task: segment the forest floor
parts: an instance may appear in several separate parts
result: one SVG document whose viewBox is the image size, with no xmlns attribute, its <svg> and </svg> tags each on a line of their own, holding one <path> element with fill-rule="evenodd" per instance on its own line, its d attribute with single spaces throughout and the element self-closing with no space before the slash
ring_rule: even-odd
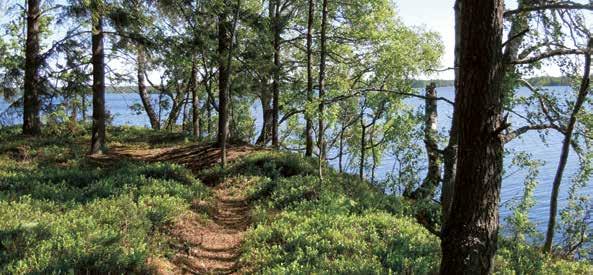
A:
<svg viewBox="0 0 593 275">
<path fill-rule="evenodd" d="M 192 210 L 181 217 L 171 228 L 171 236 L 180 244 L 176 249 L 176 254 L 170 261 L 165 259 L 152 259 L 151 264 L 156 270 L 156 274 L 231 274 L 237 271 L 244 235 L 250 224 L 250 207 L 247 199 L 240 191 L 249 179 L 241 178 L 220 179 L 220 184 L 211 180 L 204 183 L 213 190 L 214 198 L 213 202 L 194 201 Z M 126 146 L 111 147 L 108 154 L 91 156 L 92 160 L 105 164 L 125 159 L 161 162 L 170 162 L 183 165 L 192 170 L 195 174 L 204 169 L 209 168 L 220 163 L 221 150 L 212 144 L 195 145 L 158 148 L 137 148 Z M 239 158 L 261 149 L 256 147 L 243 145 L 245 146 L 231 146 L 227 151 L 227 158 L 230 163 Z M 206 208 L 212 219 L 205 219 L 197 213 Z"/>
</svg>

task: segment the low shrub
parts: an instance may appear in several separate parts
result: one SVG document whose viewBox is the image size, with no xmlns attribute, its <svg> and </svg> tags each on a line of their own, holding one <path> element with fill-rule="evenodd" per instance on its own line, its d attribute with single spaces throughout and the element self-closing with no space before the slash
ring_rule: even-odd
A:
<svg viewBox="0 0 593 275">
<path fill-rule="evenodd" d="M 437 238 L 409 218 L 398 218 L 388 213 L 378 212 L 359 214 L 349 214 L 345 211 L 341 212 L 327 211 L 327 209 L 308 211 L 300 211 L 296 209 L 282 212 L 268 223 L 260 224 L 249 232 L 243 251 L 242 261 L 250 272 L 272 274 L 305 274 L 318 273 L 367 274 L 384 274 L 389 272 L 415 274 L 425 274 L 437 270 L 439 261 L 439 247 Z"/>
<path fill-rule="evenodd" d="M 186 169 L 178 165 L 158 163 L 128 162 L 115 163 L 110 170 L 88 165 L 82 157 L 71 159 L 73 165 L 61 166 L 46 160 L 71 157 L 71 149 L 82 150 L 74 145 L 59 144 L 48 148 L 35 147 L 40 141 L 35 138 L 29 148 L 30 157 L 26 160 L 13 158 L 5 151 L 0 151 L 0 274 L 109 273 L 147 273 L 146 260 L 150 257 L 167 254 L 167 237 L 162 232 L 168 224 L 187 211 L 194 199 L 208 200 L 211 192 Z M 16 143 L 10 146 L 23 146 Z"/>
</svg>

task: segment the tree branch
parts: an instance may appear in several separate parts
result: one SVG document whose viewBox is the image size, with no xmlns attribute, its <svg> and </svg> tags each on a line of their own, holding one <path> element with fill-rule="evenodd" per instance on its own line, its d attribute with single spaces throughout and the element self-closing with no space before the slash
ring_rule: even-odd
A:
<svg viewBox="0 0 593 275">
<path fill-rule="evenodd" d="M 517 65 L 524 64 L 530 64 L 548 58 L 557 56 L 570 55 L 576 55 L 585 54 L 590 52 L 590 50 L 584 49 L 554 49 L 556 50 L 551 50 L 534 56 L 522 58 L 522 59 L 513 60 L 509 63 L 512 64 Z"/>
<path fill-rule="evenodd" d="M 567 10 L 593 10 L 593 4 L 585 4 L 577 3 L 570 1 L 561 1 L 559 2 L 555 2 L 537 5 L 524 7 L 520 9 L 508 10 L 504 12 L 504 17 L 509 17 L 520 13 L 529 12 L 543 11 L 548 10 L 560 10 L 558 9 Z"/>
</svg>

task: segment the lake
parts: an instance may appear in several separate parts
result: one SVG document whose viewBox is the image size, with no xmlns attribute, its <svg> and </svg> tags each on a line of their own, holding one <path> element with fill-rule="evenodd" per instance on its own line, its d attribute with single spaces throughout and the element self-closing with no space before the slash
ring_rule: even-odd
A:
<svg viewBox="0 0 593 275">
<path fill-rule="evenodd" d="M 538 132 L 534 131 L 523 135 L 522 137 L 507 144 L 507 148 L 519 151 L 525 151 L 531 153 L 534 158 L 544 162 L 538 178 L 539 184 L 534 193 L 536 204 L 530 212 L 530 218 L 536 225 L 540 232 L 544 232 L 547 223 L 549 199 L 551 187 L 559 157 L 563 136 L 551 130 L 545 144 L 540 138 Z M 130 109 L 130 105 L 141 103 L 138 94 L 126 93 L 107 93 L 106 98 L 107 109 L 113 116 L 113 125 L 122 125 L 149 126 L 149 121 L 145 114 L 138 115 Z M 501 219 L 509 215 L 508 202 L 522 196 L 523 190 L 523 181 L 527 171 L 520 171 L 504 178 L 502 185 L 501 204 Z M 578 170 L 578 157 L 572 152 L 569 158 L 559 199 L 561 209 L 566 205 L 567 193 L 568 188 L 571 184 L 571 179 Z M 450 119 L 452 111 L 452 106 L 443 102 L 439 102 L 439 129 L 447 130 L 450 126 Z M 393 156 L 385 155 L 381 164 L 377 169 L 376 176 L 380 179 L 384 178 L 392 169 L 396 161 Z M 252 112 L 258 132 L 262 124 L 261 113 L 261 107 L 258 103 L 253 105 Z M 453 87 L 437 88 L 438 95 L 452 99 L 454 91 Z M 417 108 L 422 108 L 423 100 L 419 99 L 409 99 L 405 102 Z M 523 125 L 515 118 L 511 116 L 511 122 L 515 128 Z M 0 98 L 0 113 L 7 108 L 7 103 Z M 20 123 L 19 114 L 9 118 L 15 123 Z M 569 91 L 570 87 L 549 87 L 553 89 L 558 89 L 564 91 Z M 528 93 L 527 89 L 520 89 L 518 93 Z M 158 100 L 158 95 L 151 95 L 154 101 Z M 166 118 L 167 113 L 163 111 L 162 118 Z M 505 167 L 510 161 L 509 157 L 505 161 Z M 591 190 L 587 188 L 587 193 L 592 194 Z"/>
</svg>

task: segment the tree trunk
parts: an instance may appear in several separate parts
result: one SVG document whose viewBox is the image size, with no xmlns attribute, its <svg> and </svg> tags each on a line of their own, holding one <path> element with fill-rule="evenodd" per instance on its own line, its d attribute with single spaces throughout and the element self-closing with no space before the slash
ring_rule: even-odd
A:
<svg viewBox="0 0 593 275">
<path fill-rule="evenodd" d="M 438 131 L 437 129 L 438 125 L 437 120 L 438 116 L 436 94 L 436 85 L 432 82 L 426 89 L 425 112 L 425 120 L 424 139 L 428 162 L 428 169 L 427 174 L 420 187 L 411 194 L 411 198 L 418 200 L 432 199 L 441 179 L 441 161 L 440 154 L 438 150 Z"/>
<path fill-rule="evenodd" d="M 441 224 L 444 225 L 450 213 L 451 204 L 453 200 L 455 181 L 457 169 L 457 146 L 458 139 L 457 122 L 458 120 L 456 114 L 454 113 L 452 118 L 448 144 L 444 151 L 444 155 L 443 159 L 444 165 L 444 171 L 441 195 Z M 457 98 L 457 90 L 459 78 L 459 66 L 461 35 L 460 31 L 461 27 L 461 0 L 456 0 L 454 7 L 455 19 L 455 50 L 454 62 L 455 84 L 455 98 Z"/>
<path fill-rule="evenodd" d="M 192 135 L 196 141 L 200 139 L 200 108 L 198 95 L 197 82 L 197 65 L 195 62 L 192 64 L 190 85 L 192 97 L 192 126 L 191 124 L 192 131 Z"/>
<path fill-rule="evenodd" d="M 72 98 L 68 104 L 71 109 L 70 117 L 69 122 L 69 127 L 70 129 L 74 129 L 77 123 L 78 112 L 79 104 L 77 100 L 77 95 L 73 93 Z"/>
<path fill-rule="evenodd" d="M 366 147 L 366 130 L 367 126 L 364 123 L 364 107 L 363 109 L 362 107 L 360 116 L 361 126 L 361 130 L 360 151 L 359 172 L 359 176 L 360 180 L 364 180 L 364 171 L 365 161 L 366 155 L 365 157 Z"/>
<path fill-rule="evenodd" d="M 371 174 L 371 178 L 370 180 L 373 185 L 375 182 L 375 175 L 377 163 L 376 154 L 376 147 L 374 144 L 373 138 L 374 134 L 374 124 L 371 132 L 370 135 L 370 139 L 372 158 Z"/>
<path fill-rule="evenodd" d="M 212 104 L 213 98 L 209 95 L 211 95 L 211 86 L 210 81 L 207 81 L 206 85 L 207 95 L 208 95 L 207 102 L 207 133 L 209 138 L 211 136 L 213 131 L 212 130 Z"/>
<path fill-rule="evenodd" d="M 184 97 L 182 107 L 183 105 L 182 118 L 182 132 L 184 132 L 189 129 L 188 120 L 189 115 L 187 106 L 190 100 L 190 95 L 191 85 L 188 86 L 188 92 L 184 94 L 186 95 Z"/>
<path fill-rule="evenodd" d="M 93 107 L 93 122 L 92 129 L 91 154 L 101 154 L 105 148 L 105 121 L 106 117 L 105 110 L 105 79 L 104 48 L 103 39 L 104 35 L 103 30 L 103 18 L 94 11 L 93 17 L 92 48 L 92 60 L 91 60 L 93 67 L 93 97 L 92 101 Z"/>
<path fill-rule="evenodd" d="M 175 97 L 172 98 L 172 102 L 171 111 L 170 111 L 165 124 L 165 129 L 169 131 L 172 131 L 174 126 L 175 126 L 179 117 L 179 115 L 183 107 L 184 99 L 185 95 L 181 89 L 177 89 Z"/>
<path fill-rule="evenodd" d="M 501 117 L 502 109 L 502 82 L 503 70 L 501 46 L 502 42 L 504 4 L 502 0 L 464 0 L 459 10 L 462 20 L 460 25 L 459 64 L 459 78 L 457 82 L 457 95 L 455 111 L 460 119 L 457 123 L 459 143 L 454 193 L 450 214 L 443 229 L 442 246 L 441 274 L 487 274 L 491 272 L 497 243 L 499 213 L 498 213 L 503 161 L 503 141 L 500 134 L 506 126 Z"/>
<path fill-rule="evenodd" d="M 342 128 L 339 138 L 339 151 L 338 156 L 339 172 L 342 173 L 343 171 L 343 158 L 344 140 L 344 128 Z"/>
<path fill-rule="evenodd" d="M 590 78 L 591 56 L 590 54 L 585 54 L 585 67 L 583 76 L 577 99 L 574 106 L 567 126 L 564 135 L 565 135 L 559 162 L 553 183 L 553 188 L 550 201 L 550 209 L 548 225 L 545 242 L 543 249 L 545 253 L 551 252 L 555 228 L 557 212 L 558 197 L 560 186 L 562 182 L 563 174 L 567 163 L 571 145 L 573 132 L 577 121 L 577 116 L 580 111 L 589 91 Z M 593 48 L 593 40 L 590 40 L 589 44 L 589 48 Z"/>
<path fill-rule="evenodd" d="M 328 0 L 323 0 L 322 5 L 322 12 L 321 35 L 320 39 L 321 49 L 320 55 L 319 78 L 319 114 L 318 141 L 319 151 L 319 178 L 322 179 L 323 177 L 323 173 L 322 169 L 325 158 L 324 121 L 324 112 L 325 106 L 324 102 L 325 98 L 325 82 L 326 53 L 326 32 L 328 16 Z"/>
<path fill-rule="evenodd" d="M 275 149 L 279 149 L 279 98 L 280 54 L 280 19 L 280 0 L 274 0 L 273 11 L 272 25 L 273 33 L 274 64 L 273 69 L 273 81 L 272 85 L 273 95 L 273 112 L 272 119 L 273 117 L 272 132 L 272 144 Z"/>
<path fill-rule="evenodd" d="M 41 124 L 39 115 L 40 109 L 39 91 L 40 85 L 39 80 L 40 54 L 40 39 L 39 35 L 40 31 L 40 22 L 41 13 L 39 0 L 28 0 L 27 17 L 27 31 L 25 55 L 24 97 L 23 124 L 22 128 L 23 134 L 35 136 L 40 134 L 41 130 L 40 124 Z"/>
<path fill-rule="evenodd" d="M 145 52 L 143 46 L 139 45 L 137 47 L 137 72 L 138 90 L 141 101 L 149 119 L 152 129 L 159 129 L 160 127 L 159 120 L 157 114 L 154 109 L 151 102 L 151 98 L 149 93 L 145 84 L 145 75 L 146 61 Z"/>
<path fill-rule="evenodd" d="M 218 45 L 219 67 L 219 117 L 217 141 L 218 146 L 221 148 L 221 164 L 223 169 L 226 165 L 227 160 L 226 156 L 227 142 L 229 130 L 229 112 L 228 108 L 229 100 L 230 81 L 232 53 L 232 42 L 238 18 L 241 0 L 237 0 L 236 13 L 232 25 L 228 20 L 226 11 L 218 15 Z M 225 6 L 229 6 L 228 2 Z"/>
<path fill-rule="evenodd" d="M 219 61 L 219 112 L 218 126 L 217 143 L 222 150 L 222 164 L 226 164 L 226 144 L 229 130 L 228 115 L 228 87 L 229 75 L 228 73 L 229 69 L 226 61 L 226 57 L 228 54 L 231 42 L 229 32 L 230 27 L 225 14 L 221 14 L 219 17 L 218 49 Z"/>
<path fill-rule="evenodd" d="M 507 43 L 503 54 L 503 58 L 505 62 L 505 74 L 513 73 L 515 66 L 510 62 L 517 57 L 518 53 L 519 53 L 520 47 L 524 40 L 525 35 L 518 35 L 522 32 L 529 29 L 528 20 L 527 14 L 518 14 L 514 15 L 511 21 L 511 25 L 510 30 L 507 37 Z M 517 1 L 518 6 L 517 9 L 522 9 L 527 6 L 532 6 L 537 4 L 537 0 L 521 0 Z"/>
<path fill-rule="evenodd" d="M 83 91 L 81 101 L 82 115 L 82 119 L 83 123 L 86 122 L 87 116 L 86 114 L 87 110 L 86 97 L 86 93 L 84 92 Z"/>
<path fill-rule="evenodd" d="M 315 5 L 313 0 L 309 0 L 308 3 L 307 36 L 306 34 L 307 54 L 307 104 L 311 104 L 313 100 L 313 83 L 312 60 L 312 33 L 314 13 L 314 9 Z M 305 156 L 310 157 L 313 155 L 313 121 L 310 113 L 306 111 L 305 114 L 306 123 L 305 130 L 305 137 L 306 139 L 305 144 L 306 148 L 305 152 Z"/>
<path fill-rule="evenodd" d="M 259 136 L 256 142 L 256 144 L 260 145 L 264 145 L 268 144 L 271 139 L 272 135 L 273 113 L 273 108 L 270 106 L 273 100 L 267 88 L 263 88 L 260 98 L 262 106 L 262 110 L 263 122 L 261 131 Z"/>
</svg>

